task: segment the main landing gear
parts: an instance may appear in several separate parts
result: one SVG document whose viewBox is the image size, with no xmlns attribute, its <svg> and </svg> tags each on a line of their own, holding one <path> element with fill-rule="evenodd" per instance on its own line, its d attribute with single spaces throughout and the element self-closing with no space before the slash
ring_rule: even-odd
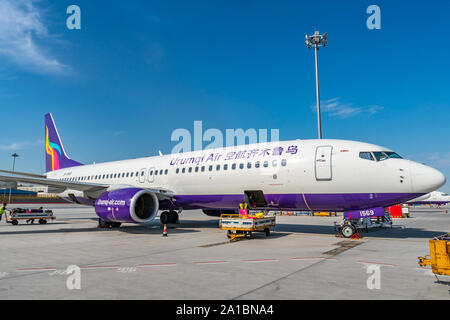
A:
<svg viewBox="0 0 450 320">
<path fill-rule="evenodd" d="M 160 220 L 163 225 L 166 224 L 173 224 L 177 223 L 179 219 L 179 215 L 178 212 L 174 211 L 165 211 L 160 214 Z"/>
<path fill-rule="evenodd" d="M 118 228 L 122 225 L 121 224 L 120 222 L 109 222 L 105 221 L 100 218 L 99 217 L 98 224 L 98 228 Z"/>
</svg>

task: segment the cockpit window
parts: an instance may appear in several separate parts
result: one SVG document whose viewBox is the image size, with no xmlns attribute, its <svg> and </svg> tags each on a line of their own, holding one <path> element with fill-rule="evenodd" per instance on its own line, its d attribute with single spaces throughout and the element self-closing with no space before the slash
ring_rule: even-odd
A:
<svg viewBox="0 0 450 320">
<path fill-rule="evenodd" d="M 360 152 L 359 155 L 359 157 L 363 159 L 370 160 L 374 161 L 375 160 L 371 152 Z"/>
<path fill-rule="evenodd" d="M 373 152 L 374 155 L 377 161 L 381 161 L 385 160 L 389 158 L 384 152 Z"/>
<path fill-rule="evenodd" d="M 402 157 L 396 153 L 395 152 L 385 151 L 387 152 L 383 152 L 390 158 L 402 159 Z"/>
</svg>

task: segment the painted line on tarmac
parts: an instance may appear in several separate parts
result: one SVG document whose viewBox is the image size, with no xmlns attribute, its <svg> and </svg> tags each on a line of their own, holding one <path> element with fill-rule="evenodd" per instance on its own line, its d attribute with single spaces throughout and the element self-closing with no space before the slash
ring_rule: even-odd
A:
<svg viewBox="0 0 450 320">
<path fill-rule="evenodd" d="M 176 263 L 161 263 L 157 264 L 139 264 L 135 267 L 152 267 L 169 266 L 174 266 L 178 264 Z"/>
<path fill-rule="evenodd" d="M 242 260 L 242 262 L 249 263 L 267 262 L 277 262 L 280 260 L 276 259 L 250 259 L 246 260 Z"/>
<path fill-rule="evenodd" d="M 194 264 L 218 264 L 227 263 L 230 261 L 198 261 L 194 262 Z"/>
</svg>

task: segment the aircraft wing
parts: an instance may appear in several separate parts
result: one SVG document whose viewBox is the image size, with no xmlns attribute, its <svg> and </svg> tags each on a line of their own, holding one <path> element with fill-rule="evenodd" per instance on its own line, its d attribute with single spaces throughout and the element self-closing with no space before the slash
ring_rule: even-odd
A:
<svg viewBox="0 0 450 320">
<path fill-rule="evenodd" d="M 107 189 L 110 185 L 105 185 L 93 183 L 77 182 L 71 182 L 52 179 L 26 176 L 8 176 L 0 175 L 0 181 L 5 182 L 21 182 L 49 186 L 61 188 L 66 188 L 81 191 L 100 191 L 103 189 Z"/>
<path fill-rule="evenodd" d="M 53 179 L 33 177 L 34 174 L 27 174 L 30 176 L 8 176 L 0 175 L 0 182 L 11 183 L 16 183 L 21 182 L 48 186 L 65 189 L 63 188 L 86 192 L 95 193 L 105 191 L 111 186 L 109 185 L 95 183 L 77 182 L 72 182 L 64 181 Z M 173 196 L 173 192 L 169 190 L 162 188 L 145 188 L 148 190 L 156 194 L 159 200 L 167 199 L 171 199 Z M 125 185 L 122 187 L 131 187 Z"/>
<path fill-rule="evenodd" d="M 31 177 L 42 178 L 46 178 L 46 175 L 42 174 L 37 174 L 21 172 L 13 171 L 4 170 L 0 170 L 0 172 L 9 174 L 25 176 Z"/>
</svg>

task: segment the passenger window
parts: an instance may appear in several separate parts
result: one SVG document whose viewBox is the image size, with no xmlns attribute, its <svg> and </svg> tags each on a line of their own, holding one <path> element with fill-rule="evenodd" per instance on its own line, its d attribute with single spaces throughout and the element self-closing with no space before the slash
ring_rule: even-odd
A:
<svg viewBox="0 0 450 320">
<path fill-rule="evenodd" d="M 151 170 L 149 174 L 150 176 L 153 175 L 153 170 Z"/>
<path fill-rule="evenodd" d="M 163 174 L 163 170 L 161 169 L 159 173 L 161 176 Z"/>
<path fill-rule="evenodd" d="M 208 169 L 210 171 L 212 171 L 213 167 L 211 164 Z"/>
<path fill-rule="evenodd" d="M 252 165 L 252 163 L 250 162 L 247 163 L 247 168 L 250 169 L 251 169 Z"/>
<path fill-rule="evenodd" d="M 176 169 L 176 174 L 179 174 L 179 168 Z"/>
<path fill-rule="evenodd" d="M 273 160 L 272 165 L 274 167 L 278 166 L 277 165 L 277 160 Z"/>
<path fill-rule="evenodd" d="M 184 174 L 186 170 L 184 169 L 186 168 L 182 168 L 182 173 Z"/>
<path fill-rule="evenodd" d="M 201 169 L 202 172 L 206 171 L 205 170 L 205 166 L 202 166 Z"/>
<path fill-rule="evenodd" d="M 133 177 L 134 176 L 134 172 L 131 172 L 130 175 L 130 177 Z"/>
<path fill-rule="evenodd" d="M 195 172 L 198 172 L 199 171 L 199 167 L 195 167 Z"/>
<path fill-rule="evenodd" d="M 263 166 L 266 167 L 268 167 L 268 161 L 264 161 L 264 162 Z"/>
<path fill-rule="evenodd" d="M 255 164 L 255 168 L 259 168 L 260 167 L 260 163 L 258 160 Z"/>
<path fill-rule="evenodd" d="M 158 175 L 158 171 L 156 169 L 154 173 L 155 176 Z"/>
<path fill-rule="evenodd" d="M 219 171 L 220 169 L 220 165 L 217 165 L 216 167 L 216 171 Z"/>
<path fill-rule="evenodd" d="M 234 162 L 232 165 L 232 170 L 235 170 L 236 169 L 236 165 Z"/>
<path fill-rule="evenodd" d="M 285 159 L 284 159 L 281 161 L 281 165 L 284 166 L 288 165 L 287 164 L 287 160 Z"/>
<path fill-rule="evenodd" d="M 371 152 L 360 152 L 359 155 L 359 157 L 363 159 L 370 160 L 374 161 L 374 159 Z"/>
<path fill-rule="evenodd" d="M 191 173 L 192 171 L 192 167 L 189 167 L 188 172 Z"/>
<path fill-rule="evenodd" d="M 242 163 L 240 163 L 239 166 L 240 169 L 243 169 L 244 168 L 244 164 Z"/>
<path fill-rule="evenodd" d="M 129 172 L 127 172 L 126 175 L 127 179 L 129 176 Z"/>
<path fill-rule="evenodd" d="M 223 169 L 223 170 L 227 170 L 228 168 L 228 164 L 224 164 Z"/>
<path fill-rule="evenodd" d="M 165 175 L 169 174 L 168 173 L 168 169 L 165 169 Z"/>
</svg>

